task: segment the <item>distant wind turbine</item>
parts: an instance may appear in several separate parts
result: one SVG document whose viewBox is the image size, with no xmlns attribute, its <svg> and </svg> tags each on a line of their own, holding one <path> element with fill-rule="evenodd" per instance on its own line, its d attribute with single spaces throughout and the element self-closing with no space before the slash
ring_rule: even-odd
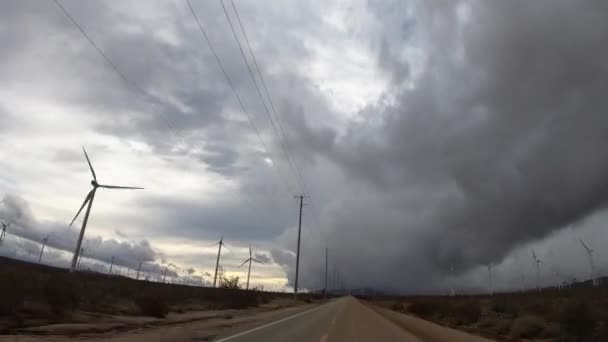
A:
<svg viewBox="0 0 608 342">
<path fill-rule="evenodd" d="M 534 262 L 536 269 L 536 285 L 537 291 L 540 291 L 540 266 L 541 260 L 538 259 L 536 255 L 534 250 L 532 248 L 532 254 Z"/>
<path fill-rule="evenodd" d="M 213 286 L 215 289 L 217 282 L 217 278 L 219 266 L 220 259 L 222 246 L 226 245 L 223 242 L 223 235 L 220 240 L 217 244 L 219 246 L 218 248 L 218 252 L 216 262 L 215 272 L 214 275 Z"/>
<path fill-rule="evenodd" d="M 593 249 L 589 248 L 583 241 L 583 240 L 579 238 L 579 240 L 581 244 L 584 248 L 588 256 L 588 259 L 590 266 L 591 277 L 590 278 L 592 282 L 592 286 L 597 286 L 596 275 L 594 262 L 593 255 Z"/>
<path fill-rule="evenodd" d="M 251 246 L 249 246 L 249 258 L 244 261 L 239 267 L 242 267 L 245 263 L 249 263 L 248 270 L 247 280 L 246 285 L 246 290 L 250 289 L 249 288 L 250 278 L 251 268 L 252 262 L 257 262 L 261 264 L 263 264 L 264 263 L 252 257 L 252 253 Z"/>
<path fill-rule="evenodd" d="M 2 226 L 2 230 L 0 234 L 0 246 L 2 245 L 6 237 L 6 231 L 10 223 L 8 223 L 8 224 L 1 220 L 0 221 L 0 225 Z"/>
<path fill-rule="evenodd" d="M 81 247 L 82 242 L 84 235 L 90 212 L 96 191 L 98 188 L 113 189 L 144 189 L 140 187 L 114 186 L 116 185 L 103 185 L 98 183 L 97 180 L 96 175 L 86 151 L 83 146 L 83 151 L 93 177 L 91 184 L 93 188 L 87 195 L 83 203 L 70 224 L 71 226 L 79 215 L 87 203 L 88 204 L 83 221 L 77 244 L 74 253 L 71 266 L 71 271 L 75 270 L 77 265 L 78 257 Z"/>
<path fill-rule="evenodd" d="M 41 264 L 44 251 L 44 250 L 49 238 L 50 238 L 50 235 L 47 235 L 44 239 L 43 237 L 43 242 L 41 248 L 38 261 L 38 264 Z"/>
<path fill-rule="evenodd" d="M 494 295 L 493 294 L 492 277 L 492 269 L 494 265 L 491 263 L 487 265 L 488 273 L 488 291 L 490 296 Z"/>
</svg>

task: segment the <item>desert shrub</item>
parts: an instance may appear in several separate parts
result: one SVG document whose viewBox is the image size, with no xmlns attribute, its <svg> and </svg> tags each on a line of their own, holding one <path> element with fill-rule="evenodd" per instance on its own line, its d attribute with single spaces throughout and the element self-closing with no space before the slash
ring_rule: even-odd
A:
<svg viewBox="0 0 608 342">
<path fill-rule="evenodd" d="M 222 291 L 221 296 L 211 303 L 211 308 L 216 309 L 243 309 L 251 307 L 257 307 L 259 304 L 258 296 L 255 292 L 251 291 L 233 290 L 229 290 L 219 289 Z"/>
<path fill-rule="evenodd" d="M 505 298 L 498 298 L 493 301 L 490 307 L 492 311 L 496 312 L 504 317 L 518 317 L 518 310 L 517 306 L 510 301 Z"/>
<path fill-rule="evenodd" d="M 164 318 L 169 312 L 169 308 L 164 298 L 160 296 L 154 295 L 151 293 L 145 293 L 136 297 L 135 298 L 135 303 L 143 315 L 151 316 L 160 318 Z"/>
<path fill-rule="evenodd" d="M 562 311 L 561 317 L 560 336 L 561 340 L 566 341 L 584 341 L 589 339 L 593 333 L 595 326 L 595 322 L 591 314 L 590 309 L 587 303 L 578 301 L 574 301 L 566 304 Z"/>
<path fill-rule="evenodd" d="M 239 289 L 240 287 L 239 282 L 239 278 L 238 276 L 234 276 L 230 278 L 224 277 L 221 280 L 221 288 L 232 289 Z"/>
<path fill-rule="evenodd" d="M 430 317 L 440 312 L 440 308 L 437 302 L 428 300 L 416 300 L 411 303 L 408 308 L 408 311 L 411 313 L 421 317 L 426 318 Z"/>
<path fill-rule="evenodd" d="M 523 316 L 514 320 L 513 325 L 511 331 L 511 336 L 514 338 L 536 338 L 542 336 L 545 325 L 545 322 L 540 318 L 536 316 Z"/>
<path fill-rule="evenodd" d="M 467 301 L 452 303 L 447 309 L 446 314 L 456 320 L 456 324 L 471 324 L 476 322 L 480 319 L 482 314 L 481 305 L 479 301 L 475 300 L 467 300 Z"/>
<path fill-rule="evenodd" d="M 399 312 L 404 312 L 405 310 L 405 308 L 402 302 L 398 301 L 397 301 L 390 305 L 391 310 L 393 310 Z"/>
<path fill-rule="evenodd" d="M 75 309 L 79 306 L 81 297 L 80 288 L 74 283 L 74 279 L 70 279 L 68 276 L 58 275 L 50 277 L 44 288 L 44 293 L 47 303 L 50 305 L 51 309 L 54 313 L 61 314 Z"/>
<path fill-rule="evenodd" d="M 510 320 L 497 320 L 490 330 L 494 333 L 498 335 L 507 335 L 510 333 L 512 324 Z"/>
<path fill-rule="evenodd" d="M 25 295 L 23 290 L 21 284 L 23 280 L 19 277 L 13 274 L 9 274 L 7 275 L 3 275 L 3 279 L 0 282 L 0 316 L 14 315 L 15 312 L 23 300 Z"/>
</svg>

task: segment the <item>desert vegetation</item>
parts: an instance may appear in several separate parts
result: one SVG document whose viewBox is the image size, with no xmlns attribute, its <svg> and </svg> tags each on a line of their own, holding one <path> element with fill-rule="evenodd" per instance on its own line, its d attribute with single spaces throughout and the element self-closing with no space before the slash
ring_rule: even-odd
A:
<svg viewBox="0 0 608 342">
<path fill-rule="evenodd" d="M 26 263 L 10 259 L 0 258 L 0 272 L 2 279 L 0 283 L 0 333 L 24 327 L 46 324 L 71 322 L 77 313 L 163 317 L 172 312 L 180 312 L 196 310 L 215 310 L 252 308 L 282 297 L 293 297 L 289 294 L 265 292 L 253 290 L 247 291 L 240 289 L 238 278 L 222 279 L 222 288 L 207 288 L 140 281 L 125 277 L 86 272 L 71 273 L 67 270 Z"/>
<path fill-rule="evenodd" d="M 608 341 L 608 288 L 602 287 L 589 288 L 549 289 L 537 292 L 497 294 L 493 296 L 416 296 L 377 301 L 384 306 L 396 311 L 417 316 L 443 325 L 486 336 L 495 339 L 505 341 L 533 340 L 554 341 Z"/>
</svg>

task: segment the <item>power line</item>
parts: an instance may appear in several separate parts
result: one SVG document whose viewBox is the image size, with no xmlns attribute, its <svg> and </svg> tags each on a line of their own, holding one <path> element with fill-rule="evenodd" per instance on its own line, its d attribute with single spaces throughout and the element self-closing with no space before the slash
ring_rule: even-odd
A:
<svg viewBox="0 0 608 342">
<path fill-rule="evenodd" d="M 238 12 L 234 0 L 231 0 L 231 2 L 233 9 L 249 50 L 255 69 L 256 69 L 270 104 L 271 109 L 277 122 L 278 126 L 283 138 L 278 134 L 274 125 L 273 128 L 286 155 L 286 157 L 304 193 L 310 197 L 310 193 L 306 184 L 297 166 L 291 157 L 284 142 L 286 134 L 281 123 L 280 117 L 277 113 L 271 96 L 256 58 Z M 263 100 L 257 83 L 248 64 L 225 7 L 224 6 L 222 0 L 219 0 L 222 5 L 225 14 L 227 18 L 242 55 L 244 59 L 257 90 L 272 124 L 273 122 L 267 107 Z M 317 224 L 320 225 L 317 212 L 311 201 L 313 215 Z"/>
<path fill-rule="evenodd" d="M 225 15 L 239 49 L 255 87 L 258 95 L 261 101 L 271 124 L 271 126 L 283 153 L 299 183 L 300 187 L 302 187 L 302 192 L 304 190 L 301 177 L 299 176 L 298 169 L 294 165 L 291 159 L 289 152 L 286 147 L 283 140 L 279 134 L 269 109 L 264 100 L 258 84 L 256 80 L 252 70 L 246 57 L 233 25 L 232 21 L 222 0 L 219 1 L 222 7 Z"/>
<path fill-rule="evenodd" d="M 246 115 L 248 121 L 254 130 L 256 135 L 258 139 L 262 145 L 264 150 L 268 155 L 272 157 L 272 155 L 263 139 L 261 137 L 259 130 L 255 124 L 251 115 L 246 109 L 241 99 L 224 67 L 209 38 L 189 0 L 186 0 L 191 13 L 195 20 L 200 31 L 203 35 L 221 70 L 237 100 L 242 110 Z M 272 166 L 275 171 L 285 184 L 288 192 L 291 192 L 289 185 L 281 176 L 278 170 L 274 166 L 274 162 Z"/>
<path fill-rule="evenodd" d="M 104 52 L 90 37 L 83 28 L 58 0 L 53 0 L 54 2 L 73 24 L 96 50 L 103 58 L 131 89 L 135 89 L 138 94 L 147 102 L 151 105 L 153 109 L 176 136 L 180 138 L 185 145 L 183 137 L 177 134 L 177 130 L 173 125 L 158 108 L 156 104 L 152 100 L 151 96 L 134 82 L 130 80 Z"/>
</svg>

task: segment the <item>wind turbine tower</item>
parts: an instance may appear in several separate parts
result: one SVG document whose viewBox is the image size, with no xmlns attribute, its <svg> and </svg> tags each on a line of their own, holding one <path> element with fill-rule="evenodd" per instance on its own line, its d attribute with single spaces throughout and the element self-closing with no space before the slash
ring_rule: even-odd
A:
<svg viewBox="0 0 608 342">
<path fill-rule="evenodd" d="M 487 265 L 488 273 L 488 292 L 491 297 L 493 294 L 492 274 L 492 269 L 494 265 L 491 263 Z"/>
<path fill-rule="evenodd" d="M 584 248 L 588 256 L 588 259 L 590 267 L 590 278 L 592 282 L 592 286 L 597 286 L 596 274 L 595 270 L 595 266 L 594 262 L 593 255 L 594 250 L 590 248 L 584 243 L 582 239 L 579 239 L 579 241 Z"/>
<path fill-rule="evenodd" d="M 536 285 L 537 291 L 540 291 L 540 266 L 541 260 L 538 259 L 534 251 L 535 250 L 532 250 L 532 254 L 534 262 L 536 269 Z"/>
<path fill-rule="evenodd" d="M 222 246 L 224 246 L 223 239 L 223 237 L 221 237 L 220 241 L 217 243 L 219 247 L 218 248 L 218 252 L 216 262 L 215 272 L 214 275 L 213 286 L 215 289 L 217 282 L 217 278 L 219 266 L 220 259 Z"/>
<path fill-rule="evenodd" d="M 0 220 L 0 225 L 2 226 L 2 230 L 0 234 L 0 246 L 2 245 L 6 237 L 6 231 L 10 223 L 5 223 L 4 221 Z"/>
<path fill-rule="evenodd" d="M 76 247 L 74 253 L 71 266 L 71 271 L 74 271 L 77 267 L 77 263 L 79 259 L 79 253 L 81 249 L 82 242 L 86 228 L 92 205 L 96 192 L 98 188 L 113 189 L 144 189 L 139 187 L 131 187 L 123 186 L 107 185 L 99 184 L 97 181 L 96 175 L 86 151 L 83 146 L 83 151 L 92 175 L 94 179 L 91 181 L 92 189 L 87 195 L 85 199 L 80 208 L 71 222 L 69 226 L 72 226 L 74 222 L 81 212 L 87 203 L 88 204 L 82 224 Z"/>
<path fill-rule="evenodd" d="M 251 268 L 252 262 L 259 262 L 257 263 L 263 264 L 264 263 L 252 257 L 252 253 L 251 246 L 249 246 L 249 258 L 244 261 L 239 267 L 242 267 L 245 263 L 249 263 L 248 270 L 246 286 L 246 290 L 248 290 L 249 289 L 250 279 Z"/>
<path fill-rule="evenodd" d="M 50 236 L 46 236 L 43 240 L 43 243 L 40 252 L 38 262 L 38 264 L 41 264 L 42 259 L 45 247 L 48 241 L 49 237 Z"/>
</svg>

